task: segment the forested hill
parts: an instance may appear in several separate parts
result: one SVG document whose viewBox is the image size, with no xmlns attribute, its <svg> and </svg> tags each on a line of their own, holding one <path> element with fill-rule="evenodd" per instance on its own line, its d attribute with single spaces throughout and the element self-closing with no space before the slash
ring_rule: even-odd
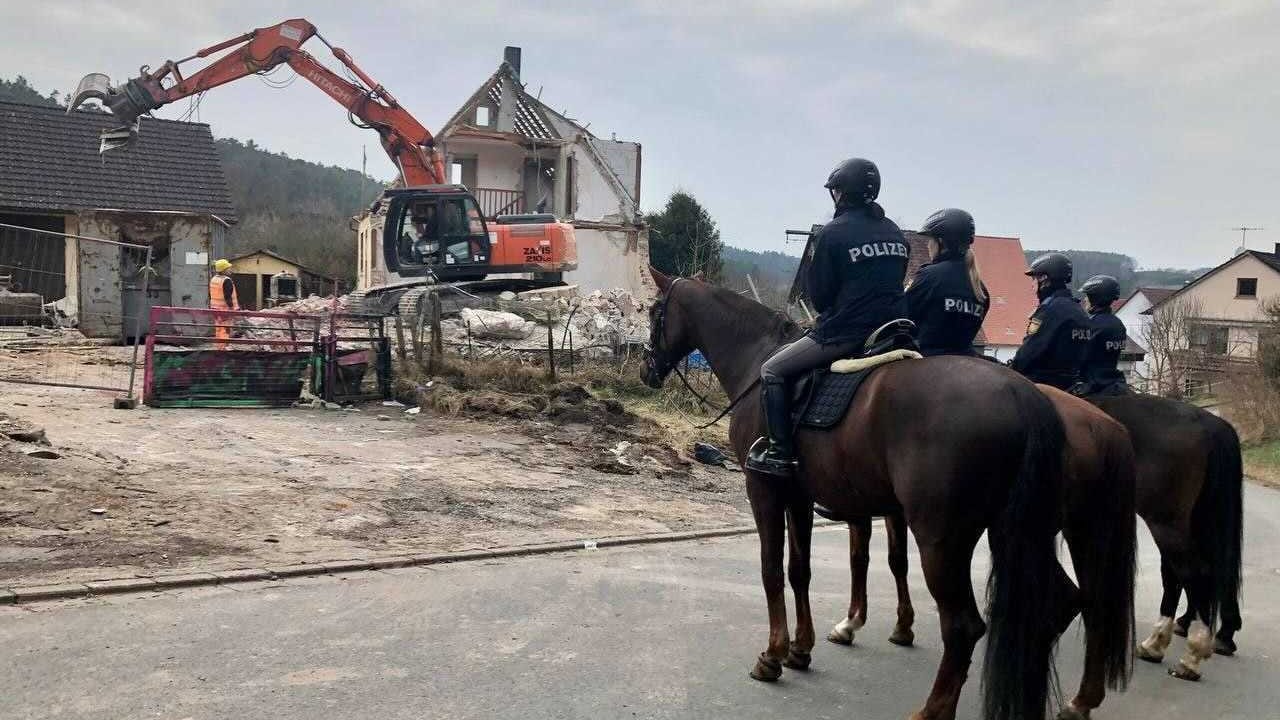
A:
<svg viewBox="0 0 1280 720">
<path fill-rule="evenodd" d="M 324 274 L 353 282 L 355 271 L 355 235 L 349 220 L 382 192 L 383 185 L 355 170 L 321 165 L 262 150 L 252 140 L 242 143 L 236 139 L 224 138 L 216 141 L 232 196 L 241 220 L 233 233 L 231 255 L 258 249 L 270 249 Z"/>
<path fill-rule="evenodd" d="M 1077 288 L 1092 275 L 1103 274 L 1117 278 L 1121 287 L 1121 296 L 1125 297 L 1137 287 L 1159 287 L 1178 288 L 1203 274 L 1207 269 L 1186 270 L 1180 269 L 1140 269 L 1136 260 L 1126 255 L 1108 252 L 1075 250 L 1026 250 L 1025 255 L 1028 263 L 1047 252 L 1061 252 L 1072 260 L 1074 271 L 1073 287 Z"/>
</svg>

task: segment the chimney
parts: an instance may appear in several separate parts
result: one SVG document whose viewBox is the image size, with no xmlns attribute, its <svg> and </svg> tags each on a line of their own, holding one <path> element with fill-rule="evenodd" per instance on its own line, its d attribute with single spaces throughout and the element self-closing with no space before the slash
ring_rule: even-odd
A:
<svg viewBox="0 0 1280 720">
<path fill-rule="evenodd" d="M 1280 256 L 1280 242 L 1276 242 L 1274 246 L 1274 253 L 1279 256 Z"/>
<path fill-rule="evenodd" d="M 507 46 L 504 50 L 504 62 L 508 64 L 512 69 L 517 77 L 521 74 L 521 47 Z"/>
</svg>

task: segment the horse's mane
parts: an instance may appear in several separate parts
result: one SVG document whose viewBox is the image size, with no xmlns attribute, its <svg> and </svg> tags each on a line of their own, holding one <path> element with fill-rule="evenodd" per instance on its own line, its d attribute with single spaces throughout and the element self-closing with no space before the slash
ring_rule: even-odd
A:
<svg viewBox="0 0 1280 720">
<path fill-rule="evenodd" d="M 709 288 L 714 299 L 725 306 L 722 318 L 727 330 L 738 336 L 748 336 L 753 333 L 761 337 L 773 338 L 778 344 L 792 340 L 801 333 L 801 328 L 783 313 L 768 307 L 728 288 L 703 284 Z"/>
</svg>

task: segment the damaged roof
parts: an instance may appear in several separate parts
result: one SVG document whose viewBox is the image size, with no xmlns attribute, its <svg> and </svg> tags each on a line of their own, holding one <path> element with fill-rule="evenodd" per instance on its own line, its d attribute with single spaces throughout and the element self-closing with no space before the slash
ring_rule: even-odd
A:
<svg viewBox="0 0 1280 720">
<path fill-rule="evenodd" d="M 118 120 L 103 112 L 84 110 L 68 114 L 61 108 L 0 101 L 0 209 L 60 211 L 103 209 L 180 212 L 215 215 L 232 224 L 237 218 L 209 125 L 142 117 L 140 134 L 130 147 L 99 154 L 99 131 L 120 126 Z"/>
<path fill-rule="evenodd" d="M 512 125 L 516 134 L 533 140 L 558 140 L 564 137 L 558 126 L 568 126 L 579 132 L 587 133 L 584 128 L 555 112 L 537 99 L 527 93 L 514 69 L 504 61 L 498 69 L 463 105 L 445 124 L 441 131 L 442 136 L 459 127 L 477 128 L 476 124 L 463 121 L 466 116 L 474 117 L 474 110 L 482 104 L 492 108 L 495 113 L 502 107 L 504 88 L 510 87 L 514 92 Z"/>
</svg>

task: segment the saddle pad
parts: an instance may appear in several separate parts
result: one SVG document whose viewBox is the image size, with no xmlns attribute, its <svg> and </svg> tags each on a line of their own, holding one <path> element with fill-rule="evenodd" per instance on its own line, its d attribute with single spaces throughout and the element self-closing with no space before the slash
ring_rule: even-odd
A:
<svg viewBox="0 0 1280 720">
<path fill-rule="evenodd" d="M 891 362 L 907 359 L 919 359 L 923 356 L 918 352 L 907 349 L 896 349 L 885 353 L 868 357 L 843 359 L 833 362 L 830 367 L 832 373 L 844 374 L 857 372 Z"/>
<path fill-rule="evenodd" d="M 809 388 L 798 406 L 799 426 L 817 429 L 827 429 L 839 423 L 845 415 L 860 386 L 878 367 L 898 360 L 922 357 L 919 353 L 908 350 L 895 350 L 885 354 L 864 358 L 839 360 L 832 364 L 831 371 L 817 370 L 808 380 Z"/>
</svg>

